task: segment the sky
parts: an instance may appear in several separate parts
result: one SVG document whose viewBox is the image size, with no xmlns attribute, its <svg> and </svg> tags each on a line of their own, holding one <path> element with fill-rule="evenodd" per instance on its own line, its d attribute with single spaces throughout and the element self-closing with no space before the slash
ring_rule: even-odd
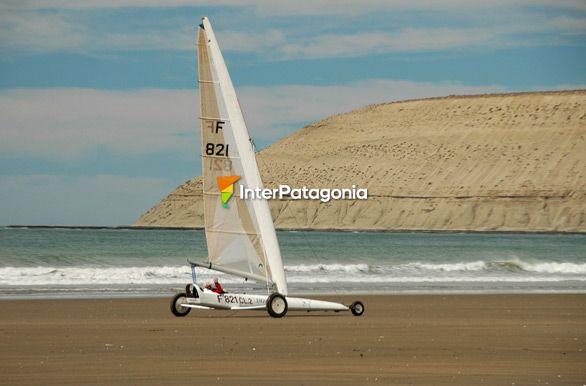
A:
<svg viewBox="0 0 586 386">
<path fill-rule="evenodd" d="M 195 36 L 202 15 L 210 18 L 239 96 L 251 137 L 261 149 L 311 122 L 374 103 L 445 95 L 586 88 L 586 1 L 582 0 L 395 0 L 285 0 L 160 0 L 0 0 L 0 224 L 59 225 L 129 225 L 183 182 L 200 174 L 199 123 Z"/>
</svg>

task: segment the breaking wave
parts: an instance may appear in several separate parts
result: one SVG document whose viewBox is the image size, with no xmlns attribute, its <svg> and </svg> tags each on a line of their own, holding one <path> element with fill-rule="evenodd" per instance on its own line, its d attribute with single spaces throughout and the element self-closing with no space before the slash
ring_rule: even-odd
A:
<svg viewBox="0 0 586 386">
<path fill-rule="evenodd" d="M 320 264 L 306 265 L 302 264 L 300 265 L 285 266 L 285 272 L 334 272 L 357 273 L 368 273 L 371 267 L 367 264 Z"/>
<path fill-rule="evenodd" d="M 0 268 L 0 282 L 6 285 L 20 286 L 27 285 L 68 285 L 101 284 L 130 285 L 139 284 L 173 284 L 191 280 L 190 271 L 184 266 L 177 267 L 161 266 L 148 266 L 146 267 L 8 267 Z"/>
<path fill-rule="evenodd" d="M 586 264 L 567 263 L 551 262 L 543 262 L 541 263 L 522 263 L 522 268 L 527 271 L 531 272 L 548 273 L 577 274 L 586 274 Z"/>
<path fill-rule="evenodd" d="M 329 264 L 306 264 L 286 265 L 285 270 L 290 283 L 333 282 L 347 283 L 368 282 L 388 283 L 441 281 L 446 282 L 470 282 L 477 281 L 502 282 L 519 281 L 545 282 L 571 280 L 586 281 L 586 264 L 566 262 L 529 262 L 517 259 L 504 261 L 486 261 L 438 263 L 423 262 L 399 263 L 385 265 L 360 263 L 356 264 L 333 263 Z M 179 285 L 191 281 L 190 267 L 182 266 L 108 267 L 82 266 L 36 267 L 0 267 L 0 283 L 4 286 L 85 285 L 89 284 L 136 285 L 148 284 L 159 285 Z M 218 274 L 225 283 L 241 283 L 242 279 L 233 276 Z M 198 274 L 198 280 L 209 280 L 215 273 L 202 269 Z"/>
<path fill-rule="evenodd" d="M 563 262 L 539 262 L 531 263 L 515 259 L 516 260 L 496 261 L 483 261 L 463 262 L 441 263 L 428 263 L 418 262 L 399 264 L 385 265 L 353 264 L 313 264 L 307 265 L 303 264 L 297 265 L 285 266 L 286 272 L 297 273 L 297 272 L 332 273 L 343 273 L 370 274 L 411 271 L 462 272 L 525 272 L 560 274 L 586 274 L 586 264 Z"/>
<path fill-rule="evenodd" d="M 586 264 L 563 262 L 539 262 L 531 263 L 515 259 L 516 260 L 498 261 L 491 261 L 487 262 L 483 261 L 451 263 L 414 263 L 406 264 L 415 268 L 447 272 L 470 271 L 488 271 L 527 272 L 531 272 L 549 274 L 586 274 Z"/>
</svg>

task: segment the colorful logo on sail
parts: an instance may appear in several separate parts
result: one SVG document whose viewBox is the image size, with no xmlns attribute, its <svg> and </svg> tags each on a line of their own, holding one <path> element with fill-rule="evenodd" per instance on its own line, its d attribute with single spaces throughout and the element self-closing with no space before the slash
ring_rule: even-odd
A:
<svg viewBox="0 0 586 386">
<path fill-rule="evenodd" d="M 224 208 L 229 208 L 228 202 L 233 195 L 234 191 L 234 183 L 240 179 L 240 176 L 219 176 L 217 177 L 219 189 L 221 194 L 221 198 L 222 204 Z"/>
</svg>

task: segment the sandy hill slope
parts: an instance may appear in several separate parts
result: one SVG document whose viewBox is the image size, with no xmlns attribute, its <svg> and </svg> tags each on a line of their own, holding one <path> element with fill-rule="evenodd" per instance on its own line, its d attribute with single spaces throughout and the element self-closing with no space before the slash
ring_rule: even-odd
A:
<svg viewBox="0 0 586 386">
<path fill-rule="evenodd" d="M 586 90 L 573 91 L 467 96 L 457 96 L 374 105 L 328 118 L 305 127 L 259 153 L 258 160 L 265 185 L 271 188 L 283 183 L 296 187 L 349 187 L 353 184 L 369 189 L 368 201 L 272 201 L 270 205 L 277 228 L 305 229 L 527 231 L 586 232 Z M 199 177 L 182 185 L 136 221 L 134 226 L 203 227 L 201 184 Z"/>
</svg>

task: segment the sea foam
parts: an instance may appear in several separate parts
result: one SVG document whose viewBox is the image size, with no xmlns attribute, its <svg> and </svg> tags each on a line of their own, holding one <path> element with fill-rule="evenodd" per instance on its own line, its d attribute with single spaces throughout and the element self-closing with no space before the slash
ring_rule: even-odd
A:
<svg viewBox="0 0 586 386">
<path fill-rule="evenodd" d="M 586 281 L 586 264 L 563 262 L 528 262 L 516 259 L 505 261 L 476 261 L 472 262 L 434 263 L 417 262 L 398 264 L 344 264 L 340 263 L 322 264 L 297 264 L 285 266 L 288 281 L 300 283 L 307 282 L 382 282 L 414 282 L 418 281 L 469 282 L 480 280 L 493 282 L 506 281 L 556 281 L 571 280 Z M 187 265 L 171 266 L 118 267 L 73 266 L 4 267 L 0 268 L 0 284 L 11 286 L 75 285 L 94 284 L 134 285 L 141 284 L 167 284 L 179 285 L 191 281 L 191 271 Z M 205 281 L 218 274 L 201 268 L 198 272 L 198 280 Z M 242 279 L 232 276 L 219 274 L 225 283 L 241 283 Z"/>
</svg>

